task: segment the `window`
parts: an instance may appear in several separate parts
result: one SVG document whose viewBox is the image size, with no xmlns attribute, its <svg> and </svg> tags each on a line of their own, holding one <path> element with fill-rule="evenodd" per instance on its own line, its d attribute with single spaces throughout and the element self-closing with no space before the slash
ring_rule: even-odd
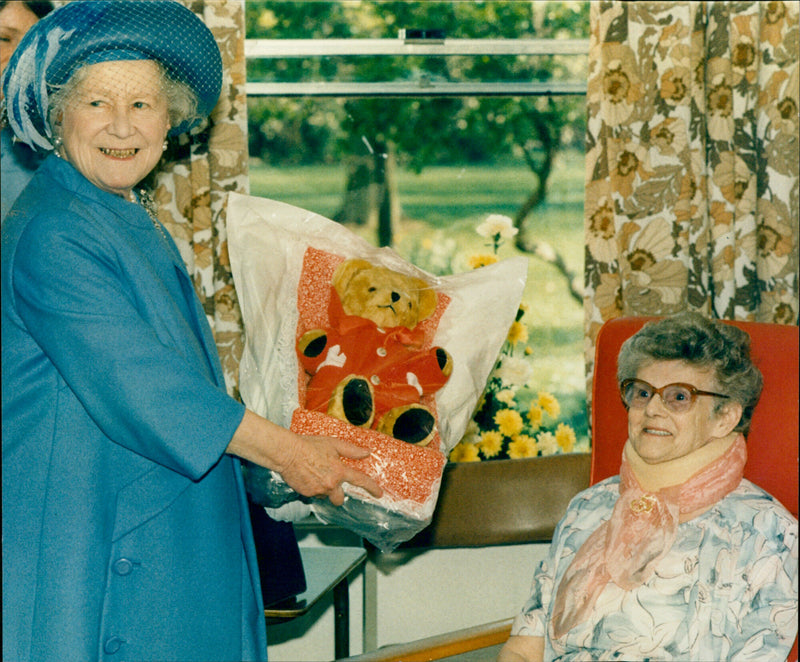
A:
<svg viewBox="0 0 800 662">
<path fill-rule="evenodd" d="M 498 250 L 500 259 L 523 250 L 532 259 L 525 298 L 533 374 L 533 398 L 540 389 L 554 394 L 561 403 L 561 415 L 585 441 L 586 429 L 582 304 L 583 226 L 583 148 L 588 47 L 588 2 L 279 2 L 247 0 L 248 97 L 251 193 L 297 205 L 343 222 L 373 242 L 394 247 L 403 257 L 436 274 L 466 270 L 474 255 L 489 251 L 475 229 L 490 213 L 510 216 L 521 232 Z"/>
</svg>

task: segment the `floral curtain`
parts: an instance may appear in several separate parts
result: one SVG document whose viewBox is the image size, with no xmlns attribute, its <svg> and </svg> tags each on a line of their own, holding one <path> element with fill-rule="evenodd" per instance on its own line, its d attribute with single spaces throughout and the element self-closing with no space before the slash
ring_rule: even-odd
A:
<svg viewBox="0 0 800 662">
<path fill-rule="evenodd" d="M 798 324 L 798 228 L 800 217 L 798 109 L 800 105 L 798 2 L 592 2 L 587 105 L 585 319 L 587 374 L 591 385 L 595 335 L 604 321 L 621 315 L 663 315 L 691 309 L 716 318 Z"/>
<path fill-rule="evenodd" d="M 227 248 L 225 201 L 229 190 L 248 194 L 246 94 L 245 90 L 244 19 L 244 0 L 180 0 L 201 17 L 214 34 L 221 51 L 224 69 L 223 88 L 218 104 L 204 127 L 178 139 L 169 147 L 164 166 L 157 177 L 155 195 L 160 218 L 175 240 L 188 268 L 214 334 L 221 358 L 229 393 L 238 398 L 238 368 L 243 346 L 243 332 L 240 312 L 233 284 Z"/>
</svg>

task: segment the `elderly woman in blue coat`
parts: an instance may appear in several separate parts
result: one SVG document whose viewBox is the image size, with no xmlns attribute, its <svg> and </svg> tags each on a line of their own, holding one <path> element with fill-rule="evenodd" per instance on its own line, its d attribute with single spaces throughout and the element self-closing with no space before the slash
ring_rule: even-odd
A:
<svg viewBox="0 0 800 662">
<path fill-rule="evenodd" d="M 36 149 L 52 151 L 19 198 L 2 227 L 3 527 L 3 658 L 9 660 L 265 660 L 266 638 L 257 565 L 238 457 L 278 471 L 296 492 L 343 502 L 342 482 L 356 484 L 379 496 L 379 486 L 341 460 L 365 455 L 361 449 L 336 439 L 298 436 L 252 413 L 226 393 L 213 339 L 179 252 L 154 215 L 139 184 L 158 164 L 168 135 L 187 131 L 206 116 L 216 103 L 221 87 L 221 58 L 212 34 L 192 12 L 173 0 L 70 2 L 37 23 L 19 45 L 2 79 L 9 121 L 17 137 Z"/>
</svg>

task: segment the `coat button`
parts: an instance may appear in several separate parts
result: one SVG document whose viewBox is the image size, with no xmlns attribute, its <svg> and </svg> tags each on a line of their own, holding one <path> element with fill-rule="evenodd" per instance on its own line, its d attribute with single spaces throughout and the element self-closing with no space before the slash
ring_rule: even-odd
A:
<svg viewBox="0 0 800 662">
<path fill-rule="evenodd" d="M 113 654 L 117 653 L 126 642 L 124 639 L 118 636 L 110 636 L 104 643 L 104 652 L 108 654 Z"/>
<path fill-rule="evenodd" d="M 377 352 L 378 356 L 383 357 L 387 356 L 387 349 L 384 347 L 378 347 Z"/>
<path fill-rule="evenodd" d="M 114 563 L 113 568 L 114 573 L 120 576 L 124 576 L 129 575 L 133 571 L 134 567 L 134 563 L 126 558 L 121 558 Z"/>
<path fill-rule="evenodd" d="M 376 386 L 380 384 L 381 382 L 380 378 L 376 375 L 372 375 L 370 378 L 370 382 L 374 385 Z"/>
</svg>

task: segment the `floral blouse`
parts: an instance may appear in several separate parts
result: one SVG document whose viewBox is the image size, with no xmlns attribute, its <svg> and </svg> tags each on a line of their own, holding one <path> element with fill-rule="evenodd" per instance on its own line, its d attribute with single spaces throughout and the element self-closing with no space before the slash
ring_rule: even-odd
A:
<svg viewBox="0 0 800 662">
<path fill-rule="evenodd" d="M 601 521 L 609 519 L 618 495 L 619 477 L 612 477 L 575 496 L 557 529 L 548 554 L 534 574 L 531 597 L 513 623 L 512 635 L 545 637 L 545 660 L 688 660 L 700 661 L 749 660 L 761 662 L 786 660 L 797 632 L 798 568 L 798 522 L 784 507 L 764 491 L 745 479 L 731 494 L 703 514 L 679 526 L 674 545 L 646 584 L 627 592 L 610 582 L 600 595 L 591 618 L 555 641 L 549 626 L 554 594 L 573 556 Z"/>
</svg>

